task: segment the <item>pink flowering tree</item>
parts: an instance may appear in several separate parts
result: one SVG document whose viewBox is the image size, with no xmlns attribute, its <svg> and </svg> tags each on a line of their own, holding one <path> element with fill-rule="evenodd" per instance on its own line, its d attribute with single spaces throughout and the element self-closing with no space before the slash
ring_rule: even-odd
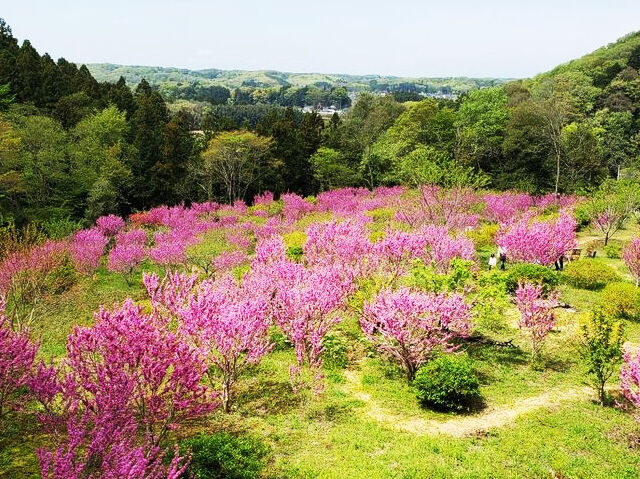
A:
<svg viewBox="0 0 640 479">
<path fill-rule="evenodd" d="M 293 388 L 297 390 L 303 367 L 308 366 L 315 375 L 316 387 L 321 388 L 319 381 L 322 376 L 320 370 L 322 363 L 322 340 L 334 325 L 341 321 L 339 312 L 344 305 L 347 296 L 352 290 L 352 282 L 337 268 L 330 267 L 306 268 L 300 264 L 282 261 L 260 271 L 260 275 L 264 284 L 254 289 L 272 297 L 272 313 L 278 325 L 293 344 L 296 351 L 296 364 L 290 369 Z M 254 278 L 247 282 L 250 286 Z M 269 282 L 274 283 L 271 290 Z"/>
<path fill-rule="evenodd" d="M 24 396 L 22 388 L 27 385 L 33 374 L 35 357 L 38 350 L 38 345 L 33 343 L 27 331 L 14 331 L 4 314 L 5 306 L 5 298 L 0 295 L 0 425 L 6 412 L 16 409 L 20 404 Z"/>
<path fill-rule="evenodd" d="M 0 263 L 0 295 L 4 296 L 6 309 L 4 313 L 10 326 L 15 330 L 29 329 L 30 323 L 35 316 L 34 312 L 39 299 L 47 292 L 49 276 L 55 269 L 63 265 L 68 257 L 68 250 L 66 242 L 58 241 L 47 241 L 28 250 L 13 252 Z"/>
<path fill-rule="evenodd" d="M 628 349 L 623 353 L 623 363 L 620 370 L 620 384 L 622 395 L 627 402 L 626 406 L 632 411 L 636 421 L 640 422 L 640 414 L 637 413 L 640 411 L 640 351 Z"/>
<path fill-rule="evenodd" d="M 480 200 L 471 188 L 461 187 L 454 187 L 448 189 L 433 185 L 423 185 L 418 188 L 416 197 L 402 198 L 397 205 L 396 219 L 415 227 L 429 224 L 446 226 L 454 230 L 471 228 L 477 225 L 479 220 L 479 215 L 473 212 Z"/>
<path fill-rule="evenodd" d="M 108 238 L 98 228 L 93 228 L 79 231 L 73 236 L 70 246 L 70 252 L 77 269 L 81 272 L 87 274 L 93 274 L 98 267 L 100 259 L 104 252 L 106 246 L 108 242 Z"/>
<path fill-rule="evenodd" d="M 412 382 L 419 367 L 431 359 L 435 349 L 450 351 L 456 348 L 452 342 L 455 338 L 468 336 L 470 328 L 470 307 L 459 294 L 450 295 L 413 292 L 408 289 L 403 289 L 396 291 L 386 290 L 381 292 L 371 301 L 366 304 L 359 321 L 363 331 L 379 352 L 393 359 L 404 369 L 408 380 Z"/>
<path fill-rule="evenodd" d="M 526 331 L 530 338 L 532 349 L 532 362 L 536 363 L 538 360 L 548 334 L 553 328 L 555 324 L 555 316 L 552 309 L 555 303 L 555 297 L 543 298 L 543 286 L 540 284 L 524 283 L 519 285 L 516 291 L 516 304 L 521 316 L 519 323 L 520 329 Z"/>
<path fill-rule="evenodd" d="M 121 217 L 114 215 L 110 215 L 99 217 L 96 221 L 96 226 L 104 235 L 108 236 L 112 236 L 125 227 L 125 221 Z"/>
<path fill-rule="evenodd" d="M 229 412 L 233 397 L 233 387 L 240 373 L 250 365 L 257 364 L 260 360 L 271 348 L 268 331 L 270 323 L 267 313 L 267 306 L 265 298 L 259 296 L 237 284 L 230 276 L 218 282 L 206 281 L 200 284 L 190 301 L 188 307 L 181 312 L 180 317 L 179 331 L 191 340 L 210 366 L 208 371 L 211 384 L 221 383 L 222 391 L 222 404 L 225 412 Z"/>
<path fill-rule="evenodd" d="M 147 250 L 146 245 L 147 239 L 147 235 L 145 231 L 141 229 L 135 229 L 125 232 L 121 232 L 116 235 L 116 243 L 109 253 L 107 268 L 111 271 L 123 273 L 127 284 L 131 286 L 131 279 L 134 269 L 143 262 L 147 255 Z"/>
<path fill-rule="evenodd" d="M 484 194 L 485 207 L 484 216 L 490 221 L 500 223 L 511 221 L 524 213 L 529 209 L 534 206 L 535 200 L 531 195 L 524 193 L 506 191 L 498 194 Z"/>
<path fill-rule="evenodd" d="M 306 229 L 306 241 L 303 247 L 305 261 L 311 266 L 337 266 L 351 270 L 358 278 L 368 275 L 375 264 L 372 257 L 373 246 L 369 238 L 369 234 L 364 224 L 360 221 L 348 220 L 350 221 L 321 223 L 313 224 Z"/>
<path fill-rule="evenodd" d="M 577 223 L 571 214 L 566 211 L 562 211 L 556 220 L 544 221 L 531 221 L 530 215 L 526 215 L 521 219 L 513 223 L 502 225 L 496 239 L 497 244 L 506 250 L 509 260 L 519 262 L 527 262 L 540 264 L 548 266 L 553 264 L 577 245 L 575 231 Z"/>
<path fill-rule="evenodd" d="M 297 220 L 314 209 L 314 205 L 295 193 L 286 193 L 280 196 L 283 204 L 282 214 L 288 222 L 293 222 Z"/>
<path fill-rule="evenodd" d="M 629 244 L 625 247 L 622 253 L 622 257 L 625 263 L 634 279 L 637 287 L 640 281 L 640 238 L 633 238 Z"/>
<path fill-rule="evenodd" d="M 52 478 L 73 477 L 120 477 L 123 471 L 136 470 L 141 474 L 126 477 L 179 477 L 181 458 L 167 466 L 162 465 L 163 447 L 169 431 L 178 428 L 183 421 L 211 411 L 216 405 L 208 388 L 201 384 L 206 371 L 206 365 L 196 350 L 154 315 L 148 315 L 128 300 L 113 311 L 101 310 L 97 313 L 93 327 L 76 327 L 67 340 L 67 356 L 58 368 L 41 366 L 31 387 L 46 411 L 43 419 L 46 425 L 53 428 L 57 444 L 53 449 L 43 448 L 39 452 L 43 476 Z M 155 471 L 153 476 L 143 475 L 144 470 Z"/>
</svg>

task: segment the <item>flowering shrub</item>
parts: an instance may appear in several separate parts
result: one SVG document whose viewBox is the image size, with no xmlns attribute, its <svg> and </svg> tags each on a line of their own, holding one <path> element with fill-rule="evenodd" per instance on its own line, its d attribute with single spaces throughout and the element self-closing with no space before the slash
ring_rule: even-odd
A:
<svg viewBox="0 0 640 479">
<path fill-rule="evenodd" d="M 359 322 L 365 334 L 379 351 L 395 360 L 405 371 L 408 380 L 412 382 L 419 367 L 430 359 L 435 349 L 450 351 L 455 348 L 452 342 L 454 338 L 467 335 L 470 328 L 470 308 L 459 294 L 450 295 L 412 292 L 406 288 L 395 292 L 388 290 L 382 291 L 370 302 L 365 305 Z"/>
<path fill-rule="evenodd" d="M 92 274 L 98 267 L 101 258 L 109 239 L 97 228 L 92 229 L 82 230 L 76 233 L 73 237 L 70 246 L 70 252 L 77 269 L 81 272 L 87 274 Z"/>
<path fill-rule="evenodd" d="M 640 353 L 636 350 L 627 349 L 623 355 L 623 363 L 620 372 L 620 387 L 623 396 L 632 410 L 637 421 L 640 422 L 640 416 L 637 411 L 640 409 Z"/>
<path fill-rule="evenodd" d="M 125 227 L 125 221 L 121 217 L 114 215 L 110 215 L 99 217 L 96 221 L 96 226 L 104 235 L 108 236 L 112 236 Z"/>
<path fill-rule="evenodd" d="M 48 241 L 43 244 L 36 246 L 29 250 L 22 250 L 11 253 L 0 263 L 0 295 L 4 296 L 8 304 L 6 313 L 9 323 L 15 329 L 26 327 L 36 302 L 48 291 L 50 275 L 64 265 L 68 258 L 67 254 L 68 248 L 66 242 L 56 241 Z"/>
<path fill-rule="evenodd" d="M 5 413 L 18 407 L 21 401 L 21 388 L 27 385 L 32 376 L 34 361 L 39 346 L 31 341 L 28 331 L 14 331 L 4 314 L 6 304 L 4 297 L 0 295 L 0 425 Z"/>
<path fill-rule="evenodd" d="M 622 257 L 625 263 L 634 279 L 637 287 L 640 280 L 640 238 L 633 238 L 629 244 L 625 247 L 622 253 Z"/>
<path fill-rule="evenodd" d="M 314 371 L 317 380 L 321 379 L 320 368 L 322 361 L 322 340 L 332 327 L 342 319 L 337 313 L 344 304 L 346 297 L 352 289 L 352 282 L 337 268 L 330 267 L 306 268 L 300 264 L 283 261 L 273 265 L 270 269 L 261 271 L 262 281 L 275 283 L 273 287 L 272 313 L 276 322 L 295 347 L 297 364 L 291 368 L 292 383 L 295 390 L 303 366 L 308 366 Z M 261 289 L 269 295 L 268 286 Z"/>
<path fill-rule="evenodd" d="M 504 224 L 497 236 L 496 243 L 506 250 L 510 261 L 536 263 L 544 265 L 551 265 L 576 246 L 575 232 L 576 226 L 576 221 L 568 212 L 562 211 L 556 221 L 530 221 L 530 217 L 526 216 L 512 224 Z"/>
<path fill-rule="evenodd" d="M 95 316 L 95 326 L 75 329 L 68 337 L 67 356 L 58 368 L 41 366 L 32 384 L 34 392 L 45 406 L 45 425 L 63 434 L 57 436 L 58 445 L 53 450 L 44 448 L 38 451 L 43 477 L 59 478 L 68 477 L 75 478 L 86 477 L 90 471 L 99 471 L 99 477 L 118 477 L 125 470 L 138 470 L 140 474 L 126 477 L 179 477 L 183 467 L 181 458 L 177 457 L 166 467 L 163 463 L 163 445 L 169 430 L 177 428 L 183 420 L 203 414 L 215 407 L 211 393 L 201 382 L 207 366 L 196 351 L 154 315 L 146 315 L 129 300 L 113 311 L 101 310 Z"/>
<path fill-rule="evenodd" d="M 543 287 L 539 284 L 525 283 L 520 285 L 516 291 L 516 304 L 521 316 L 519 323 L 519 328 L 526 330 L 530 337 L 532 348 L 532 361 L 537 362 L 546 337 L 553 328 L 555 324 L 555 316 L 552 310 L 554 303 L 554 296 L 546 300 L 543 296 Z"/>
<path fill-rule="evenodd" d="M 285 218 L 289 223 L 297 220 L 314 209 L 313 205 L 300 196 L 294 193 L 286 193 L 281 196 L 284 205 L 282 212 Z"/>
</svg>

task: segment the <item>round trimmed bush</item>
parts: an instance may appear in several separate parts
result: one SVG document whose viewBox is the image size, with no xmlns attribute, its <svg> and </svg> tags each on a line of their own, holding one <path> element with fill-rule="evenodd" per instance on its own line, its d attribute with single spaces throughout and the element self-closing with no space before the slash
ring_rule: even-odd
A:
<svg viewBox="0 0 640 479">
<path fill-rule="evenodd" d="M 541 265 L 523 263 L 519 263 L 514 265 L 507 271 L 506 276 L 505 285 L 507 290 L 510 294 L 514 294 L 519 284 L 528 282 L 536 284 L 542 284 L 545 295 L 555 288 L 559 282 L 559 277 L 557 273 L 549 267 Z"/>
<path fill-rule="evenodd" d="M 221 432 L 211 435 L 202 434 L 182 442 L 180 446 L 180 453 L 183 455 L 191 453 L 191 458 L 185 477 L 200 479 L 253 479 L 259 477 L 263 467 L 262 460 L 268 451 L 265 445 L 259 440 L 250 436 L 237 437 L 225 432 Z"/>
<path fill-rule="evenodd" d="M 607 284 L 601 294 L 601 301 L 603 310 L 607 315 L 619 318 L 632 319 L 637 319 L 640 315 L 640 290 L 632 284 L 627 282 L 616 282 Z"/>
<path fill-rule="evenodd" d="M 578 288 L 593 290 L 598 290 L 603 288 L 609 283 L 619 281 L 620 277 L 614 269 L 606 264 L 590 259 L 585 259 L 572 262 L 566 265 L 562 274 L 564 282 Z"/>
<path fill-rule="evenodd" d="M 476 376 L 472 362 L 466 356 L 451 354 L 440 356 L 419 369 L 413 383 L 418 398 L 423 405 L 439 410 L 454 411 L 470 410 L 481 401 L 481 395 L 479 389 L 480 384 Z"/>
</svg>

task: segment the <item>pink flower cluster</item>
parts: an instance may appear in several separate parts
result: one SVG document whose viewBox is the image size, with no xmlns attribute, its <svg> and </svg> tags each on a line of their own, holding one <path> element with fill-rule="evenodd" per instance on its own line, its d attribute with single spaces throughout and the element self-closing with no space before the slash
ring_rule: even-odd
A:
<svg viewBox="0 0 640 479">
<path fill-rule="evenodd" d="M 640 238 L 633 238 L 629 244 L 625 247 L 622 253 L 622 258 L 624 261 L 635 281 L 637 286 L 640 281 Z"/>
<path fill-rule="evenodd" d="M 143 262 L 147 255 L 147 250 L 146 246 L 147 238 L 147 233 L 142 229 L 135 229 L 127 231 L 121 232 L 116 235 L 116 243 L 109 253 L 107 268 L 111 271 L 125 273 L 127 278 L 139 264 Z"/>
<path fill-rule="evenodd" d="M 60 241 L 48 241 L 30 249 L 13 252 L 0 263 L 0 294 L 8 295 L 17 288 L 23 290 L 26 286 L 25 281 L 29 283 L 36 294 L 42 289 L 49 273 L 63 264 L 68 248 L 67 243 Z"/>
<path fill-rule="evenodd" d="M 96 228 L 92 228 L 78 231 L 73 237 L 69 248 L 71 256 L 79 272 L 87 274 L 92 274 L 98 268 L 100 260 L 109 241 L 100 229 Z"/>
<path fill-rule="evenodd" d="M 31 341 L 28 331 L 14 331 L 4 313 L 6 304 L 4 296 L 0 296 L 0 423 L 7 412 L 18 408 L 25 397 L 20 390 L 29 383 L 32 377 L 35 358 L 39 346 Z"/>
<path fill-rule="evenodd" d="M 413 379 L 419 367 L 430 359 L 435 349 L 439 348 L 449 351 L 454 349 L 453 338 L 467 336 L 470 329 L 470 307 L 460 295 L 432 294 L 401 289 L 397 291 L 386 290 L 381 292 L 370 302 L 365 304 L 360 320 L 360 324 L 364 333 L 377 349 L 397 362 L 405 371 L 409 380 Z"/>
<path fill-rule="evenodd" d="M 67 356 L 59 367 L 41 365 L 33 382 L 33 390 L 45 407 L 45 424 L 62 434 L 57 436 L 58 444 L 53 450 L 45 448 L 38 450 L 43 478 L 82 478 L 97 473 L 99 477 L 120 477 L 121 472 L 128 472 L 127 477 L 179 477 L 183 470 L 183 460 L 179 456 L 167 466 L 163 464 L 163 451 L 161 447 L 169 430 L 177 428 L 183 420 L 203 414 L 215 407 L 211 392 L 200 383 L 206 371 L 206 364 L 195 349 L 179 336 L 171 332 L 164 322 L 153 315 L 146 315 L 130 301 L 112 311 L 102 310 L 96 314 L 96 325 L 86 328 L 76 328 L 68 337 Z M 143 476 L 128 475 L 136 470 L 145 471 Z"/>
<path fill-rule="evenodd" d="M 108 236 L 112 236 L 125 227 L 125 221 L 121 217 L 114 215 L 110 215 L 99 217 L 96 221 L 96 226 L 104 235 Z"/>
<path fill-rule="evenodd" d="M 640 407 L 640 353 L 636 350 L 626 349 L 623 355 L 623 363 L 620 372 L 620 385 L 622 394 L 632 408 L 636 411 L 635 417 L 640 423 L 640 415 L 636 414 Z"/>
<path fill-rule="evenodd" d="M 521 316 L 519 323 L 519 327 L 527 331 L 530 336 L 532 344 L 532 356 L 535 361 L 538 357 L 545 339 L 548 334 L 553 328 L 555 324 L 555 316 L 552 309 L 555 303 L 555 298 L 543 298 L 543 288 L 541 284 L 524 283 L 519 285 L 516 291 L 516 304 Z"/>
<path fill-rule="evenodd" d="M 288 222 L 293 222 L 299 219 L 306 214 L 307 214 L 314 210 L 314 205 L 295 193 L 284 193 L 281 197 L 284 206 L 283 207 L 282 213 Z"/>
<path fill-rule="evenodd" d="M 511 224 L 503 224 L 496 238 L 497 244 L 506 250 L 510 261 L 535 263 L 545 265 L 551 265 L 577 245 L 575 233 L 577 223 L 571 214 L 566 211 L 562 211 L 556 220 L 544 221 L 531 221 L 530 215 L 526 215 L 521 219 Z"/>
</svg>

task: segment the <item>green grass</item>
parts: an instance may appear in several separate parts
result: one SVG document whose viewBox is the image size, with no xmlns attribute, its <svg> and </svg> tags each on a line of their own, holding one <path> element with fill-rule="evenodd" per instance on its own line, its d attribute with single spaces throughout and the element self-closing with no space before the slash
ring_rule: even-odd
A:
<svg viewBox="0 0 640 479">
<path fill-rule="evenodd" d="M 466 415 L 437 412 L 422 408 L 401 370 L 372 350 L 360 331 L 355 314 L 350 314 L 337 328 L 337 333 L 348 342 L 347 368 L 324 371 L 326 387 L 321 394 L 293 393 L 289 381 L 289 366 L 294 360 L 294 350 L 285 346 L 271 352 L 260 364 L 243 373 L 238 383 L 232 414 L 216 413 L 185 425 L 176 440 L 200 433 L 225 430 L 235 434 L 249 433 L 262 439 L 271 451 L 265 463 L 264 478 L 605 478 L 631 478 L 640 477 L 640 451 L 634 446 L 640 427 L 628 414 L 612 407 L 601 407 L 593 402 L 595 395 L 585 391 L 585 377 L 575 349 L 580 317 L 598 305 L 601 293 L 560 285 L 561 299 L 573 308 L 557 310 L 558 322 L 545 347 L 543 366 L 535 370 L 529 363 L 529 343 L 516 327 L 517 314 L 512 306 L 505 318 L 511 329 L 497 337 L 461 345 L 477 367 L 485 407 Z M 34 333 L 41 341 L 41 357 L 63 356 L 66 337 L 74 325 L 91 324 L 94 311 L 102 304 L 108 306 L 129 296 L 140 302 L 146 297 L 139 273 L 130 287 L 121 276 L 100 268 L 93 277 L 82 277 L 64 294 L 46 299 L 38 308 Z M 0 477 L 15 479 L 38 477 L 38 464 L 33 451 L 51 440 L 39 429 L 31 404 L 23 414 L 10 416 L 0 428 Z M 446 422 L 486 417 L 495 412 L 505 411 L 548 392 L 584 391 L 580 394 L 526 410 L 500 426 L 456 436 L 435 433 L 428 429 L 405 429 L 406 424 L 442 424 Z M 224 248 L 224 235 L 216 231 L 194 250 L 207 254 Z M 633 344 L 640 342 L 640 323 L 626 321 L 627 339 Z M 594 261 L 605 262 L 627 279 L 628 273 L 621 260 L 599 256 Z M 483 270 L 492 248 L 483 246 L 477 255 Z M 620 233 L 619 239 L 624 242 L 638 232 L 636 226 Z M 512 346 L 496 345 L 490 340 L 512 339 Z M 297 223 L 295 231 L 303 231 L 309 219 Z M 582 242 L 592 236 L 586 231 L 578 237 Z M 314 215 L 314 221 L 330 218 L 326 215 Z M 608 387 L 615 393 L 617 385 L 614 379 Z"/>
</svg>

